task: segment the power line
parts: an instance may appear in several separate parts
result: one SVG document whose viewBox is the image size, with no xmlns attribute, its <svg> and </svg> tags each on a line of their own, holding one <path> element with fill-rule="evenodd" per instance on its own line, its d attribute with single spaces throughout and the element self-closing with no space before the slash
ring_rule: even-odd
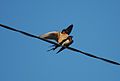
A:
<svg viewBox="0 0 120 81">
<path fill-rule="evenodd" d="M 52 41 L 44 39 L 45 38 L 40 38 L 40 37 L 26 32 L 19 30 L 16 29 L 2 24 L 0 24 L 1 27 L 8 29 L 13 31 L 18 32 L 22 34 L 26 35 L 30 37 L 36 38 L 44 41 L 55 45 L 59 45 L 59 47 L 60 45 L 56 43 Z M 84 52 L 80 50 L 70 47 L 66 47 L 64 48 L 66 48 L 73 51 L 78 52 L 84 55 L 88 55 L 87 56 L 95 58 L 101 60 L 111 63 L 116 65 L 120 65 L 120 63 L 110 60 L 100 57 L 93 55 L 89 53 Z M 62 46 L 60 47 L 64 47 L 65 46 Z"/>
</svg>

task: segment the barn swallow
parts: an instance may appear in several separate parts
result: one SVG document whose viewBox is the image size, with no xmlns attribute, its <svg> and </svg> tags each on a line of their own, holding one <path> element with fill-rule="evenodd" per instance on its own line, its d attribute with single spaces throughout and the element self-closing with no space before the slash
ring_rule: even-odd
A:
<svg viewBox="0 0 120 81">
<path fill-rule="evenodd" d="M 71 32 L 73 28 L 73 24 L 72 24 L 69 26 L 65 29 L 64 29 L 60 32 L 48 32 L 48 33 L 41 36 L 42 37 L 47 39 L 51 39 L 56 40 L 59 45 L 62 45 L 63 42 L 66 41 L 67 37 L 69 37 L 69 35 Z M 60 46 L 56 45 L 52 45 L 55 47 L 47 51 L 49 51 L 54 50 Z"/>
<path fill-rule="evenodd" d="M 73 37 L 74 36 L 69 36 L 61 42 L 60 41 L 59 45 L 53 45 L 53 48 L 47 51 L 49 51 L 54 50 L 61 46 L 65 46 L 63 45 L 67 43 L 72 44 L 70 43 L 74 41 L 72 39 Z"/>
<path fill-rule="evenodd" d="M 64 29 L 60 32 L 57 31 L 49 32 L 40 36 L 41 38 L 54 40 L 59 44 L 60 43 L 65 39 L 68 37 L 71 32 L 73 28 L 73 24 L 72 24 L 69 26 L 65 29 Z"/>
<path fill-rule="evenodd" d="M 72 38 L 74 37 L 72 36 L 68 36 L 67 39 L 63 40 L 61 43 L 62 47 L 63 46 L 57 53 L 61 52 L 63 50 L 67 47 L 71 45 L 73 42 Z M 60 46 L 55 46 L 55 49 L 58 47 Z"/>
</svg>

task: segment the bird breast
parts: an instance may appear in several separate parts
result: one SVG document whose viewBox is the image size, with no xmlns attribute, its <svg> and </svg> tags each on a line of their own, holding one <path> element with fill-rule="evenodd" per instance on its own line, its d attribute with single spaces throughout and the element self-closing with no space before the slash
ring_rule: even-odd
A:
<svg viewBox="0 0 120 81">
<path fill-rule="evenodd" d="M 71 40 L 66 40 L 65 43 L 64 41 L 62 45 L 65 46 L 69 45 L 70 41 Z"/>
<path fill-rule="evenodd" d="M 60 43 L 68 37 L 68 34 L 66 34 L 60 33 L 58 37 L 58 43 Z"/>
</svg>

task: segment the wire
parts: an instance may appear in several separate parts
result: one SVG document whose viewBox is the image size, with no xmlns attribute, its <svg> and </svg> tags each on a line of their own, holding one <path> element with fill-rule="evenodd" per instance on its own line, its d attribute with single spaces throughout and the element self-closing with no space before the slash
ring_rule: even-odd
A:
<svg viewBox="0 0 120 81">
<path fill-rule="evenodd" d="M 36 38 L 44 41 L 55 45 L 59 45 L 59 46 L 63 47 L 65 46 L 62 46 L 54 42 L 49 40 L 43 39 L 45 38 L 40 38 L 40 37 L 26 32 L 19 30 L 16 29 L 2 24 L 0 24 L 1 27 L 8 29 L 13 31 L 18 32 L 22 34 L 26 35 L 30 37 Z M 120 65 L 120 63 L 110 60 L 100 57 L 93 55 L 89 53 L 84 52 L 80 50 L 70 47 L 65 47 L 66 48 L 73 51 L 78 52 L 80 53 L 88 56 L 94 58 L 105 61 L 112 64 L 119 65 Z"/>
</svg>

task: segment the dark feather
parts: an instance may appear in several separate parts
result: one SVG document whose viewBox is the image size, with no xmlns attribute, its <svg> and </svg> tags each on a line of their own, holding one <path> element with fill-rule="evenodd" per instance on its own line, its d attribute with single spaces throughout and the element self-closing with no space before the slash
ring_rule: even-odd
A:
<svg viewBox="0 0 120 81">
<path fill-rule="evenodd" d="M 56 50 L 54 49 L 56 49 L 62 45 L 67 39 L 68 38 L 64 39 L 61 43 L 60 41 L 59 45 L 53 45 L 51 46 L 55 46 L 54 47 L 46 51 Z"/>
<path fill-rule="evenodd" d="M 60 52 L 66 48 L 64 47 L 62 47 L 56 54 Z"/>
<path fill-rule="evenodd" d="M 73 28 L 73 24 L 72 24 L 65 29 L 62 30 L 65 30 L 68 35 L 70 34 Z"/>
</svg>

